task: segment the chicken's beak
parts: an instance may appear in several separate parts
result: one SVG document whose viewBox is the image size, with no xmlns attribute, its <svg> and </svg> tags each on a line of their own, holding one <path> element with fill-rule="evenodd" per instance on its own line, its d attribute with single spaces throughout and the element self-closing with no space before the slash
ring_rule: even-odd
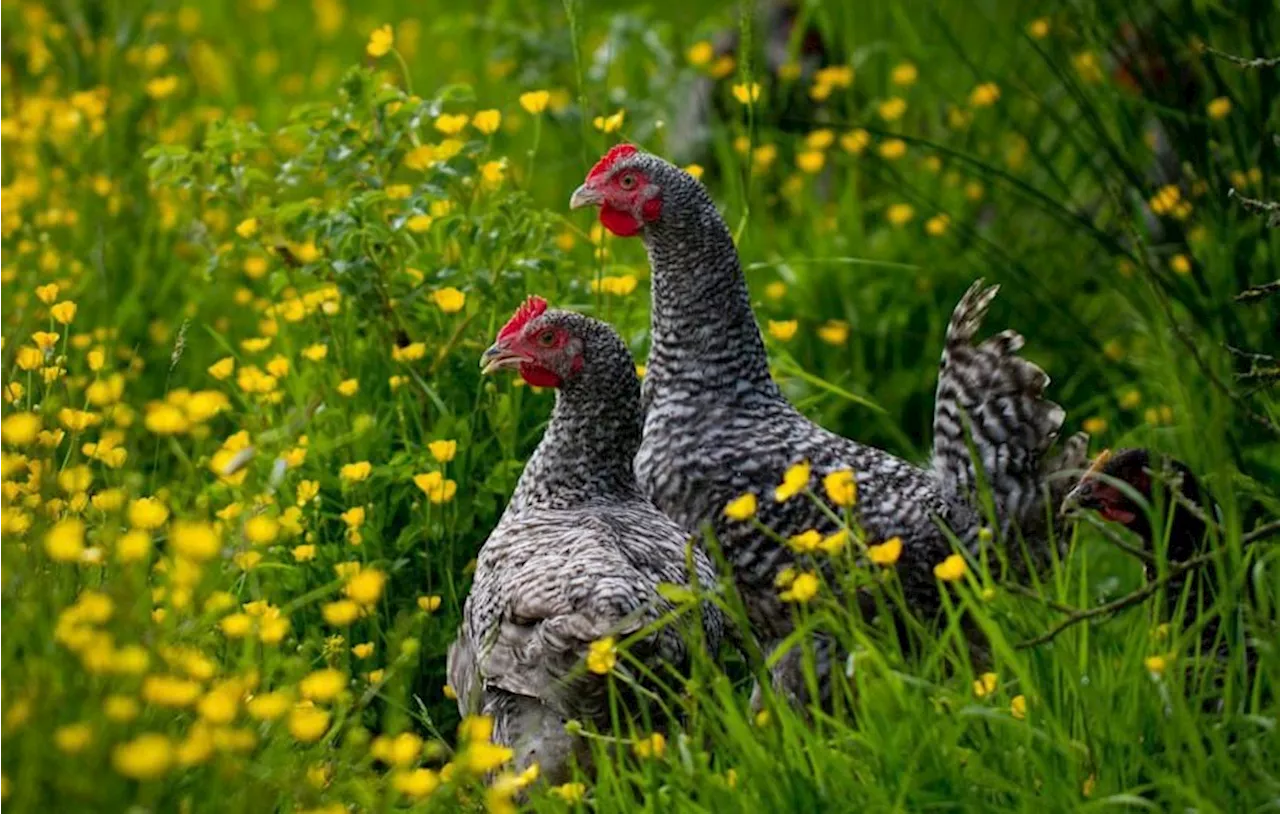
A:
<svg viewBox="0 0 1280 814">
<path fill-rule="evenodd" d="M 1060 505 L 1058 515 L 1064 517 L 1071 515 L 1080 508 L 1082 491 L 1087 488 L 1087 484 L 1079 484 L 1069 491 Z"/>
<path fill-rule="evenodd" d="M 515 368 L 527 360 L 524 356 L 514 351 L 502 343 L 495 343 L 482 354 L 480 362 L 482 375 L 487 375 L 498 370 Z"/>
<path fill-rule="evenodd" d="M 584 183 L 574 191 L 570 199 L 570 209 L 577 209 L 589 206 L 600 206 L 603 202 L 603 198 L 600 192 L 592 186 Z"/>
<path fill-rule="evenodd" d="M 1104 449 L 1094 459 L 1078 483 L 1066 496 L 1061 504 L 1059 512 L 1060 516 L 1064 516 L 1074 511 L 1084 509 L 1100 509 L 1101 505 L 1094 496 L 1093 490 L 1096 475 L 1108 461 L 1111 456 L 1111 449 Z"/>
<path fill-rule="evenodd" d="M 1099 509 L 1100 505 L 1096 500 L 1093 493 L 1093 483 L 1090 479 L 1081 482 L 1070 491 L 1064 498 L 1059 510 L 1059 516 L 1065 516 L 1081 510 Z"/>
</svg>

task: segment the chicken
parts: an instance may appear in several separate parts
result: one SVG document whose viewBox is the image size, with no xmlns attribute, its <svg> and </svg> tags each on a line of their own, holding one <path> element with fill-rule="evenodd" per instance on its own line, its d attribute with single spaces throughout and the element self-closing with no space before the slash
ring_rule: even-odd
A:
<svg viewBox="0 0 1280 814">
<path fill-rule="evenodd" d="M 1151 584 L 1161 576 L 1155 558 L 1163 540 L 1164 559 L 1172 570 L 1212 551 L 1214 535 L 1209 534 L 1206 519 L 1214 522 L 1216 512 L 1196 478 L 1183 462 L 1142 449 L 1125 449 L 1113 454 L 1104 451 L 1066 497 L 1063 509 L 1097 512 L 1103 519 L 1121 524 L 1140 538 L 1143 550 L 1154 558 L 1144 562 L 1145 579 Z M 1179 574 L 1175 569 L 1164 588 L 1164 601 L 1157 612 L 1161 621 L 1172 622 L 1178 634 L 1193 633 L 1193 652 L 1203 660 L 1188 659 L 1186 667 L 1189 677 L 1205 665 L 1210 668 L 1207 685 L 1188 680 L 1188 688 L 1201 687 L 1204 708 L 1220 712 L 1226 700 L 1224 689 L 1233 657 L 1248 685 L 1257 675 L 1258 649 L 1253 642 L 1267 640 L 1266 634 L 1249 635 L 1247 621 L 1254 614 L 1245 609 L 1255 603 L 1246 580 L 1237 607 L 1220 607 L 1216 589 L 1221 578 L 1220 564 L 1210 561 Z M 1153 531 L 1152 518 L 1161 523 Z"/>
<path fill-rule="evenodd" d="M 668 680 L 688 665 L 691 647 L 717 648 L 725 625 L 721 612 L 709 603 L 690 619 L 664 620 L 676 608 L 658 593 L 662 584 L 714 586 L 716 573 L 704 551 L 690 545 L 689 535 L 664 515 L 640 491 L 631 466 L 641 439 L 640 388 L 633 360 L 618 334 L 608 325 L 572 312 L 549 310 L 540 298 L 530 298 L 521 306 L 483 356 L 484 371 L 514 369 L 531 385 L 556 388 L 556 406 L 541 442 L 523 472 L 503 516 L 482 547 L 458 635 L 449 652 L 448 673 L 462 714 L 481 713 L 493 718 L 494 742 L 513 748 L 518 769 L 536 762 L 549 782 L 563 782 L 574 760 L 585 766 L 590 753 L 581 742 L 565 732 L 565 723 L 572 719 L 608 728 L 610 711 L 607 678 L 583 666 L 594 642 L 629 636 L 652 624 L 656 627 L 628 650 L 656 675 Z M 687 621 L 702 627 L 700 632 L 682 630 Z"/>
<path fill-rule="evenodd" d="M 806 94 L 807 80 L 834 57 L 825 37 L 812 19 L 806 19 L 800 4 L 794 0 L 759 0 L 755 4 L 755 16 L 752 40 L 756 44 L 755 53 L 747 55 L 758 73 L 756 77 L 764 86 L 761 101 L 753 108 L 757 126 L 763 130 L 795 133 L 808 131 L 819 116 L 822 104 Z M 718 123 L 735 121 L 740 115 L 740 106 L 729 97 L 727 86 L 732 80 L 717 80 L 707 73 L 697 73 L 678 89 L 665 142 L 670 155 L 677 163 L 703 162 L 713 175 L 721 170 L 711 147 L 713 132 Z M 711 39 L 716 57 L 742 61 L 742 27 L 735 26 L 716 32 Z"/>
<path fill-rule="evenodd" d="M 687 173 L 656 157 L 621 144 L 602 157 L 572 196 L 570 207 L 597 206 L 601 223 L 616 235 L 643 238 L 653 272 L 652 344 L 644 387 L 644 438 L 635 464 L 640 483 L 661 510 L 690 531 L 710 527 L 725 552 L 757 638 L 768 647 L 781 641 L 792 630 L 792 617 L 775 588 L 775 577 L 797 559 L 791 550 L 757 531 L 752 523 L 731 520 L 724 512 L 727 503 L 748 492 L 759 497 L 758 520 L 785 539 L 810 529 L 834 531 L 830 510 L 802 497 L 776 502 L 774 490 L 792 464 L 808 460 L 815 492 L 826 474 L 852 469 L 857 482 L 857 519 L 873 543 L 900 536 L 904 546 L 897 568 L 906 598 L 917 613 L 927 616 L 939 607 L 939 588 L 932 569 L 954 551 L 941 526 L 949 527 L 972 555 L 982 539 L 983 515 L 971 493 L 979 475 L 962 439 L 967 431 L 985 469 L 981 477 L 1006 493 L 994 495 L 1002 530 L 1047 525 L 1038 516 L 1056 514 L 1042 504 L 1049 469 L 1083 465 L 1087 436 L 1073 437 L 1062 456 L 1047 462 L 1045 453 L 1060 429 L 1064 412 L 1042 398 L 1047 376 L 1016 355 L 1022 339 L 1008 332 L 975 347 L 970 344 L 994 291 L 975 286 L 960 304 L 952 320 L 939 382 L 938 430 L 933 467 L 920 467 L 883 451 L 845 439 L 810 422 L 789 403 L 771 377 L 766 353 L 732 236 L 704 187 Z M 819 694 L 828 693 L 828 674 L 841 651 L 820 639 L 815 649 Z M 790 675 L 773 674 L 774 684 L 796 700 L 808 697 L 795 668 Z M 1000 533 L 996 540 L 1009 543 L 1013 534 Z"/>
<path fill-rule="evenodd" d="M 1163 529 L 1158 537 L 1153 532 L 1147 507 L 1156 508 L 1156 484 L 1152 475 L 1161 471 L 1157 462 L 1154 467 L 1151 453 L 1145 449 L 1126 449 L 1113 454 L 1104 452 L 1068 495 L 1063 507 L 1096 512 L 1104 519 L 1118 523 L 1136 534 L 1141 540 L 1147 554 L 1156 555 L 1158 539 L 1165 539 Z M 1202 492 L 1198 480 L 1184 464 L 1174 459 L 1167 459 L 1167 473 L 1180 480 L 1179 491 L 1186 503 L 1176 501 L 1168 505 L 1169 521 L 1165 559 L 1172 565 L 1181 564 L 1206 551 L 1206 523 L 1185 504 L 1197 507 L 1203 513 Z M 1200 599 L 1211 605 L 1212 579 L 1207 569 L 1202 569 L 1195 579 L 1187 608 L 1188 616 L 1194 616 Z M 1185 579 L 1171 580 L 1166 597 L 1168 602 L 1163 614 L 1166 619 L 1174 617 Z M 1149 582 L 1159 577 L 1156 563 L 1151 560 L 1144 562 L 1145 575 Z M 1162 498 L 1168 504 L 1169 497 L 1166 491 Z"/>
</svg>

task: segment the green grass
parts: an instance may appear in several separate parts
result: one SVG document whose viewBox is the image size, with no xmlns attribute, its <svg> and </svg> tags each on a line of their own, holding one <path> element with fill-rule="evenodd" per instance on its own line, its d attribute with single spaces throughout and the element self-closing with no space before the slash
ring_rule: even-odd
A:
<svg viewBox="0 0 1280 814">
<path fill-rule="evenodd" d="M 19 810 L 381 810 L 505 808 L 508 795 L 484 791 L 455 737 L 457 708 L 444 694 L 444 656 L 468 588 L 470 564 L 543 429 L 552 395 L 478 376 L 477 356 L 527 293 L 613 321 L 644 361 L 649 269 L 638 241 L 592 242 L 591 222 L 567 211 L 568 196 L 601 152 L 623 137 L 663 155 L 682 89 L 698 74 L 686 51 L 723 28 L 763 35 L 724 4 L 400 4 L 245 0 L 235 3 L 4 3 L 3 200 L 4 463 L 2 568 L 4 802 Z M 1280 567 L 1272 540 L 1242 546 L 1249 530 L 1280 515 L 1280 415 L 1273 361 L 1238 354 L 1277 354 L 1278 301 L 1236 302 L 1237 294 L 1275 278 L 1278 232 L 1227 194 L 1276 199 L 1277 68 L 1240 66 L 1199 46 L 1249 58 L 1275 56 L 1280 18 L 1261 1 L 1230 8 L 1199 4 L 813 3 L 802 12 L 856 71 L 824 105 L 777 122 L 768 87 L 759 110 L 733 103 L 730 85 L 759 79 L 759 59 L 741 60 L 715 90 L 726 102 L 701 163 L 738 241 L 761 322 L 799 323 L 790 340 L 769 339 L 777 373 L 790 397 L 821 425 L 919 461 L 926 458 L 942 330 L 958 297 L 977 276 L 1002 284 L 987 327 L 1022 331 L 1073 431 L 1088 424 L 1096 448 L 1146 445 L 1177 456 L 1201 476 L 1219 506 L 1217 594 L 1200 619 L 1221 618 L 1221 662 L 1197 654 L 1198 629 L 1159 628 L 1160 596 L 1028 647 L 1073 608 L 1094 607 L 1142 586 L 1142 569 L 1090 525 L 1030 598 L 982 573 L 950 590 L 947 616 L 906 654 L 879 624 L 857 620 L 824 590 L 802 620 L 837 630 L 856 656 L 841 715 L 805 714 L 771 702 L 761 719 L 748 706 L 752 675 L 740 658 L 699 660 L 690 684 L 663 700 L 687 718 L 658 758 L 633 755 L 634 730 L 599 734 L 600 764 L 577 807 L 539 786 L 527 792 L 530 809 L 729 811 L 1149 809 L 1266 810 L 1280 797 L 1276 687 Z M 441 144 L 437 114 L 501 110 L 498 131 L 462 130 L 454 157 L 422 170 L 405 159 L 414 146 Z M 320 732 L 288 724 L 305 675 L 328 667 L 347 677 Z M 1141 30 L 1149 62 L 1177 81 L 1125 83 L 1114 71 L 1127 26 Z M 335 625 L 351 561 L 388 577 L 354 622 Z M 959 620 L 965 611 L 989 638 L 996 684 L 978 698 Z M 409 732 L 426 739 L 418 776 L 375 761 L 374 737 Z M 168 509 L 140 560 L 119 560 L 145 519 L 129 502 L 150 495 Z M 216 530 L 220 550 L 196 566 L 178 519 Z M 807 133 L 832 129 L 818 175 L 797 170 Z M 1173 182 L 1189 210 L 1153 219 L 1147 202 Z M 36 290 L 53 282 L 78 311 L 62 326 Z M 394 23 L 396 49 L 377 59 L 364 53 L 370 31 Z M 285 718 L 262 721 L 250 697 L 286 692 Z M 450 760 L 452 779 L 421 799 L 402 793 L 409 778 L 425 785 Z M 457 486 L 434 503 L 414 477 L 435 472 Z M 523 111 L 520 93 L 552 91 L 545 113 Z M 155 676 L 182 676 L 189 698 L 160 692 Z M 900 119 L 884 121 L 877 104 L 894 96 L 908 102 Z M 999 87 L 995 104 L 974 107 L 970 94 L 984 82 Z M 153 751 L 122 749 L 147 732 L 169 739 Z M 905 61 L 918 68 L 914 85 L 895 85 L 892 71 Z M 603 134 L 593 120 L 626 110 L 619 132 Z M 456 458 L 438 461 L 426 444 L 457 440 Z M 59 333 L 48 355 L 32 355 L 37 331 Z M 343 480 L 343 465 L 371 462 L 366 481 Z M 82 520 L 88 561 L 75 562 L 75 517 Z M 850 153 L 839 137 L 865 128 L 866 148 Z M 295 507 L 300 481 L 316 482 L 319 498 Z M 461 311 L 441 308 L 448 287 L 466 295 Z M 1167 143 L 1166 176 L 1156 176 L 1155 140 Z M 230 356 L 237 372 L 219 380 L 208 368 Z M 243 372 L 276 361 L 275 383 Z M 364 506 L 357 542 L 343 513 Z M 886 159 L 881 146 L 898 137 L 906 153 Z M 217 475 L 247 442 L 234 476 Z M 48 435 L 26 439 L 34 415 Z M 776 147 L 767 165 L 748 151 Z"/>
</svg>

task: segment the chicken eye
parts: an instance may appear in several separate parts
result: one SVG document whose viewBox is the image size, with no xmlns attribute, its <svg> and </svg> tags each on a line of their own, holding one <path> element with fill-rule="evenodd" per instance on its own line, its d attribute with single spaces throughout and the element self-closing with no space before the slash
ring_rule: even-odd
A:
<svg viewBox="0 0 1280 814">
<path fill-rule="evenodd" d="M 554 344 L 555 340 L 554 332 L 550 330 L 546 330 L 539 334 L 537 338 L 538 344 L 543 347 L 550 347 Z"/>
<path fill-rule="evenodd" d="M 634 189 L 637 183 L 637 179 L 635 175 L 628 173 L 620 177 L 619 184 L 623 190 L 629 190 Z"/>
</svg>

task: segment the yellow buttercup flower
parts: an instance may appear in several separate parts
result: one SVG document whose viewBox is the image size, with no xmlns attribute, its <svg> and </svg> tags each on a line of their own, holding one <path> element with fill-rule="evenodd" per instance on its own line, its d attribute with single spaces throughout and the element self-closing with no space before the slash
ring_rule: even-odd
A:
<svg viewBox="0 0 1280 814">
<path fill-rule="evenodd" d="M 225 357 L 208 367 L 207 372 L 216 379 L 221 380 L 225 380 L 234 372 L 236 363 L 234 357 Z"/>
<path fill-rule="evenodd" d="M 174 746 L 171 740 L 163 735 L 155 733 L 147 733 L 116 746 L 112 752 L 112 765 L 118 773 L 131 779 L 142 780 L 152 780 L 164 775 L 170 768 L 174 759 Z"/>
<path fill-rule="evenodd" d="M 894 226 L 902 226 L 909 222 L 914 216 L 914 209 L 910 204 L 904 203 L 898 203 L 890 206 L 886 212 L 886 220 Z"/>
<path fill-rule="evenodd" d="M 497 131 L 501 125 L 502 115 L 500 111 L 495 109 L 489 109 L 476 112 L 472 119 L 472 126 L 482 134 L 489 135 Z"/>
<path fill-rule="evenodd" d="M 644 758 L 656 758 L 660 757 L 665 753 L 666 743 L 665 735 L 656 732 L 651 735 L 637 741 L 633 745 L 633 751 L 637 757 Z"/>
<path fill-rule="evenodd" d="M 128 513 L 129 522 L 135 528 L 146 530 L 157 529 L 167 521 L 169 514 L 168 508 L 158 499 L 153 497 L 143 497 L 130 502 Z"/>
<path fill-rule="evenodd" d="M 586 784 L 579 782 L 570 782 L 552 787 L 549 790 L 552 795 L 569 804 L 579 803 L 585 798 L 586 790 Z"/>
<path fill-rule="evenodd" d="M 514 752 L 510 748 L 490 743 L 486 741 L 478 741 L 468 744 L 459 759 L 473 774 L 482 775 L 494 771 L 510 761 L 514 756 Z"/>
<path fill-rule="evenodd" d="M 550 92 L 546 90 L 535 90 L 522 93 L 518 100 L 521 107 L 529 113 L 533 115 L 538 115 L 545 111 L 550 100 Z"/>
<path fill-rule="evenodd" d="M 602 116 L 596 116 L 593 120 L 593 125 L 596 129 L 608 134 L 614 133 L 621 129 L 625 116 L 625 110 L 620 110 L 606 117 Z"/>
<path fill-rule="evenodd" d="M 77 304 L 71 301 L 64 301 L 53 305 L 50 309 L 50 313 L 57 322 L 64 325 L 71 323 L 74 319 L 77 311 Z"/>
<path fill-rule="evenodd" d="M 880 544 L 868 546 L 867 551 L 868 558 L 872 563 L 882 566 L 892 566 L 898 561 L 901 555 L 903 545 L 901 539 L 895 536 Z"/>
<path fill-rule="evenodd" d="M 1019 694 L 1012 698 L 1010 704 L 1010 710 L 1012 717 L 1018 720 L 1022 720 L 1026 718 L 1027 712 L 1027 701 L 1024 695 Z"/>
<path fill-rule="evenodd" d="M 392 48 L 394 44 L 394 33 L 391 24 L 385 24 L 372 31 L 365 50 L 370 57 L 379 58 L 387 54 Z"/>
<path fill-rule="evenodd" d="M 690 64 L 696 67 L 702 67 L 710 63 L 715 55 L 712 43 L 705 40 L 696 42 L 690 46 L 686 52 L 686 57 Z"/>
<path fill-rule="evenodd" d="M 337 669 L 325 668 L 308 674 L 299 683 L 298 687 L 299 691 L 304 698 L 314 701 L 326 702 L 335 699 L 347 686 L 347 675 Z"/>
<path fill-rule="evenodd" d="M 347 582 L 344 591 L 346 596 L 359 604 L 367 607 L 376 603 L 382 594 L 387 578 L 382 571 L 375 569 L 363 569 Z"/>
<path fill-rule="evenodd" d="M 16 361 L 20 369 L 27 371 L 32 371 L 37 370 L 44 365 L 46 353 L 39 348 L 30 346 L 23 346 L 18 349 L 16 356 Z"/>
<path fill-rule="evenodd" d="M 977 85 L 971 92 L 969 98 L 970 105 L 973 107 L 987 107 L 992 105 L 999 100 L 1001 94 L 999 86 L 993 82 L 988 82 Z"/>
<path fill-rule="evenodd" d="M 319 739 L 328 729 L 330 721 L 330 713 L 322 709 L 309 705 L 300 704 L 293 709 L 289 716 L 288 723 L 288 729 L 295 739 L 305 743 L 313 742 Z"/>
<path fill-rule="evenodd" d="M 724 513 L 729 519 L 737 521 L 745 521 L 755 516 L 758 505 L 757 497 L 751 493 L 746 493 L 730 501 L 724 508 Z"/>
<path fill-rule="evenodd" d="M 466 127 L 471 118 L 465 114 L 449 114 L 445 113 L 438 116 L 433 125 L 436 130 L 448 136 L 452 136 L 458 134 Z"/>
<path fill-rule="evenodd" d="M 761 91 L 761 87 L 759 83 L 754 82 L 749 84 L 735 84 L 732 89 L 733 96 L 740 104 L 747 105 L 753 104 L 759 100 Z"/>
<path fill-rule="evenodd" d="M 170 529 L 170 545 L 173 550 L 187 559 L 197 563 L 206 561 L 216 556 L 220 548 L 220 539 L 215 528 L 205 523 L 184 521 L 176 521 Z"/>
<path fill-rule="evenodd" d="M 413 478 L 414 482 L 433 504 L 440 504 L 450 502 L 456 494 L 457 485 L 454 480 L 444 478 L 440 472 L 434 471 L 417 475 Z"/>
<path fill-rule="evenodd" d="M 85 524 L 77 518 L 70 518 L 60 522 L 49 531 L 45 539 L 45 550 L 52 559 L 62 562 L 74 562 L 79 560 L 85 551 L 84 541 L 85 533 Z"/>
<path fill-rule="evenodd" d="M 808 487 L 811 475 L 811 465 L 805 460 L 791 466 L 784 474 L 783 481 L 775 490 L 774 498 L 778 502 L 784 502 L 792 498 Z"/>
<path fill-rule="evenodd" d="M 823 477 L 823 483 L 826 494 L 833 504 L 842 508 L 852 507 L 857 501 L 857 486 L 853 471 L 846 469 L 832 471 Z"/>
<path fill-rule="evenodd" d="M 824 537 L 818 545 L 819 550 L 828 555 L 835 556 L 841 553 L 847 546 L 851 535 L 848 529 L 842 528 Z"/>
<path fill-rule="evenodd" d="M 899 97 L 892 97 L 878 104 L 877 111 L 879 116 L 887 122 L 892 122 L 897 120 L 903 116 L 907 109 L 908 103 L 903 99 Z"/>
<path fill-rule="evenodd" d="M 367 479 L 371 473 L 372 469 L 371 463 L 367 461 L 360 461 L 342 466 L 339 472 L 339 476 L 342 481 L 349 483 L 354 483 L 361 482 Z"/>
<path fill-rule="evenodd" d="M 321 609 L 323 617 L 328 624 L 336 626 L 346 626 L 355 622 L 361 615 L 360 606 L 353 601 L 344 599 L 325 604 Z"/>
<path fill-rule="evenodd" d="M 257 545 L 268 545 L 277 539 L 280 529 L 280 524 L 271 516 L 264 514 L 258 514 L 248 519 L 244 525 L 244 533 L 247 540 L 251 543 Z"/>
<path fill-rule="evenodd" d="M 457 440 L 437 440 L 428 443 L 428 449 L 433 458 L 438 462 L 445 463 L 452 461 L 456 455 L 457 449 Z"/>
<path fill-rule="evenodd" d="M 972 687 L 974 696 L 979 699 L 984 698 L 997 690 L 998 682 L 998 677 L 996 673 L 992 672 L 984 672 L 978 679 L 974 680 Z"/>
<path fill-rule="evenodd" d="M 166 76 L 153 78 L 147 81 L 144 86 L 146 94 L 153 99 L 160 100 L 167 98 L 177 92 L 179 85 L 179 80 L 177 76 L 170 75 Z"/>
<path fill-rule="evenodd" d="M 431 295 L 432 300 L 443 313 L 450 314 L 457 313 L 465 307 L 466 299 L 465 293 L 451 286 L 435 290 Z"/>
<path fill-rule="evenodd" d="M 67 754 L 75 754 L 83 750 L 92 741 L 93 731 L 90 725 L 85 721 L 60 727 L 54 731 L 54 742 L 58 749 Z"/>
<path fill-rule="evenodd" d="M 591 672 L 602 675 L 609 673 L 616 666 L 617 656 L 617 648 L 613 637 L 606 637 L 591 643 L 586 660 L 587 667 Z"/>
<path fill-rule="evenodd" d="M 803 172 L 809 174 L 815 174 L 821 171 L 825 163 L 826 157 L 824 153 L 818 150 L 808 150 L 799 153 L 796 157 L 796 165 Z"/>
<path fill-rule="evenodd" d="M 907 147 L 906 143 L 900 139 L 890 139 L 881 143 L 877 151 L 880 156 L 887 160 L 895 160 L 902 157 L 906 153 Z"/>
<path fill-rule="evenodd" d="M 788 540 L 788 546 L 798 553 L 811 553 L 817 551 L 823 540 L 822 534 L 815 529 L 810 529 L 792 536 Z"/>
<path fill-rule="evenodd" d="M 418 768 L 393 772 L 391 776 L 391 785 L 398 792 L 408 797 L 416 799 L 427 797 L 439 787 L 441 781 L 438 773 L 430 769 L 424 768 Z"/>
<path fill-rule="evenodd" d="M 829 320 L 817 329 L 818 336 L 825 343 L 834 346 L 842 346 L 847 342 L 851 328 L 847 322 L 840 320 Z"/>
<path fill-rule="evenodd" d="M 942 562 L 934 566 L 934 573 L 937 578 L 944 581 L 953 582 L 961 580 L 968 573 L 968 566 L 963 557 L 958 554 L 952 554 Z"/>
<path fill-rule="evenodd" d="M 1230 99 L 1226 97 L 1217 97 L 1208 103 L 1206 110 L 1210 118 L 1217 120 L 1226 118 L 1230 113 L 1232 109 L 1232 104 Z"/>
<path fill-rule="evenodd" d="M 781 592 L 780 597 L 783 601 L 801 604 L 811 601 L 819 593 L 820 582 L 816 574 L 809 572 L 803 572 L 796 575 L 787 589 Z"/>
<path fill-rule="evenodd" d="M 781 321 L 769 320 L 767 326 L 768 333 L 777 340 L 785 342 L 791 340 L 795 335 L 798 329 L 798 321 L 794 320 L 789 320 Z"/>
<path fill-rule="evenodd" d="M 292 700 L 289 694 L 284 692 L 268 692 L 251 697 L 246 704 L 246 710 L 251 717 L 260 720 L 275 720 L 281 717 L 289 710 Z"/>
</svg>

